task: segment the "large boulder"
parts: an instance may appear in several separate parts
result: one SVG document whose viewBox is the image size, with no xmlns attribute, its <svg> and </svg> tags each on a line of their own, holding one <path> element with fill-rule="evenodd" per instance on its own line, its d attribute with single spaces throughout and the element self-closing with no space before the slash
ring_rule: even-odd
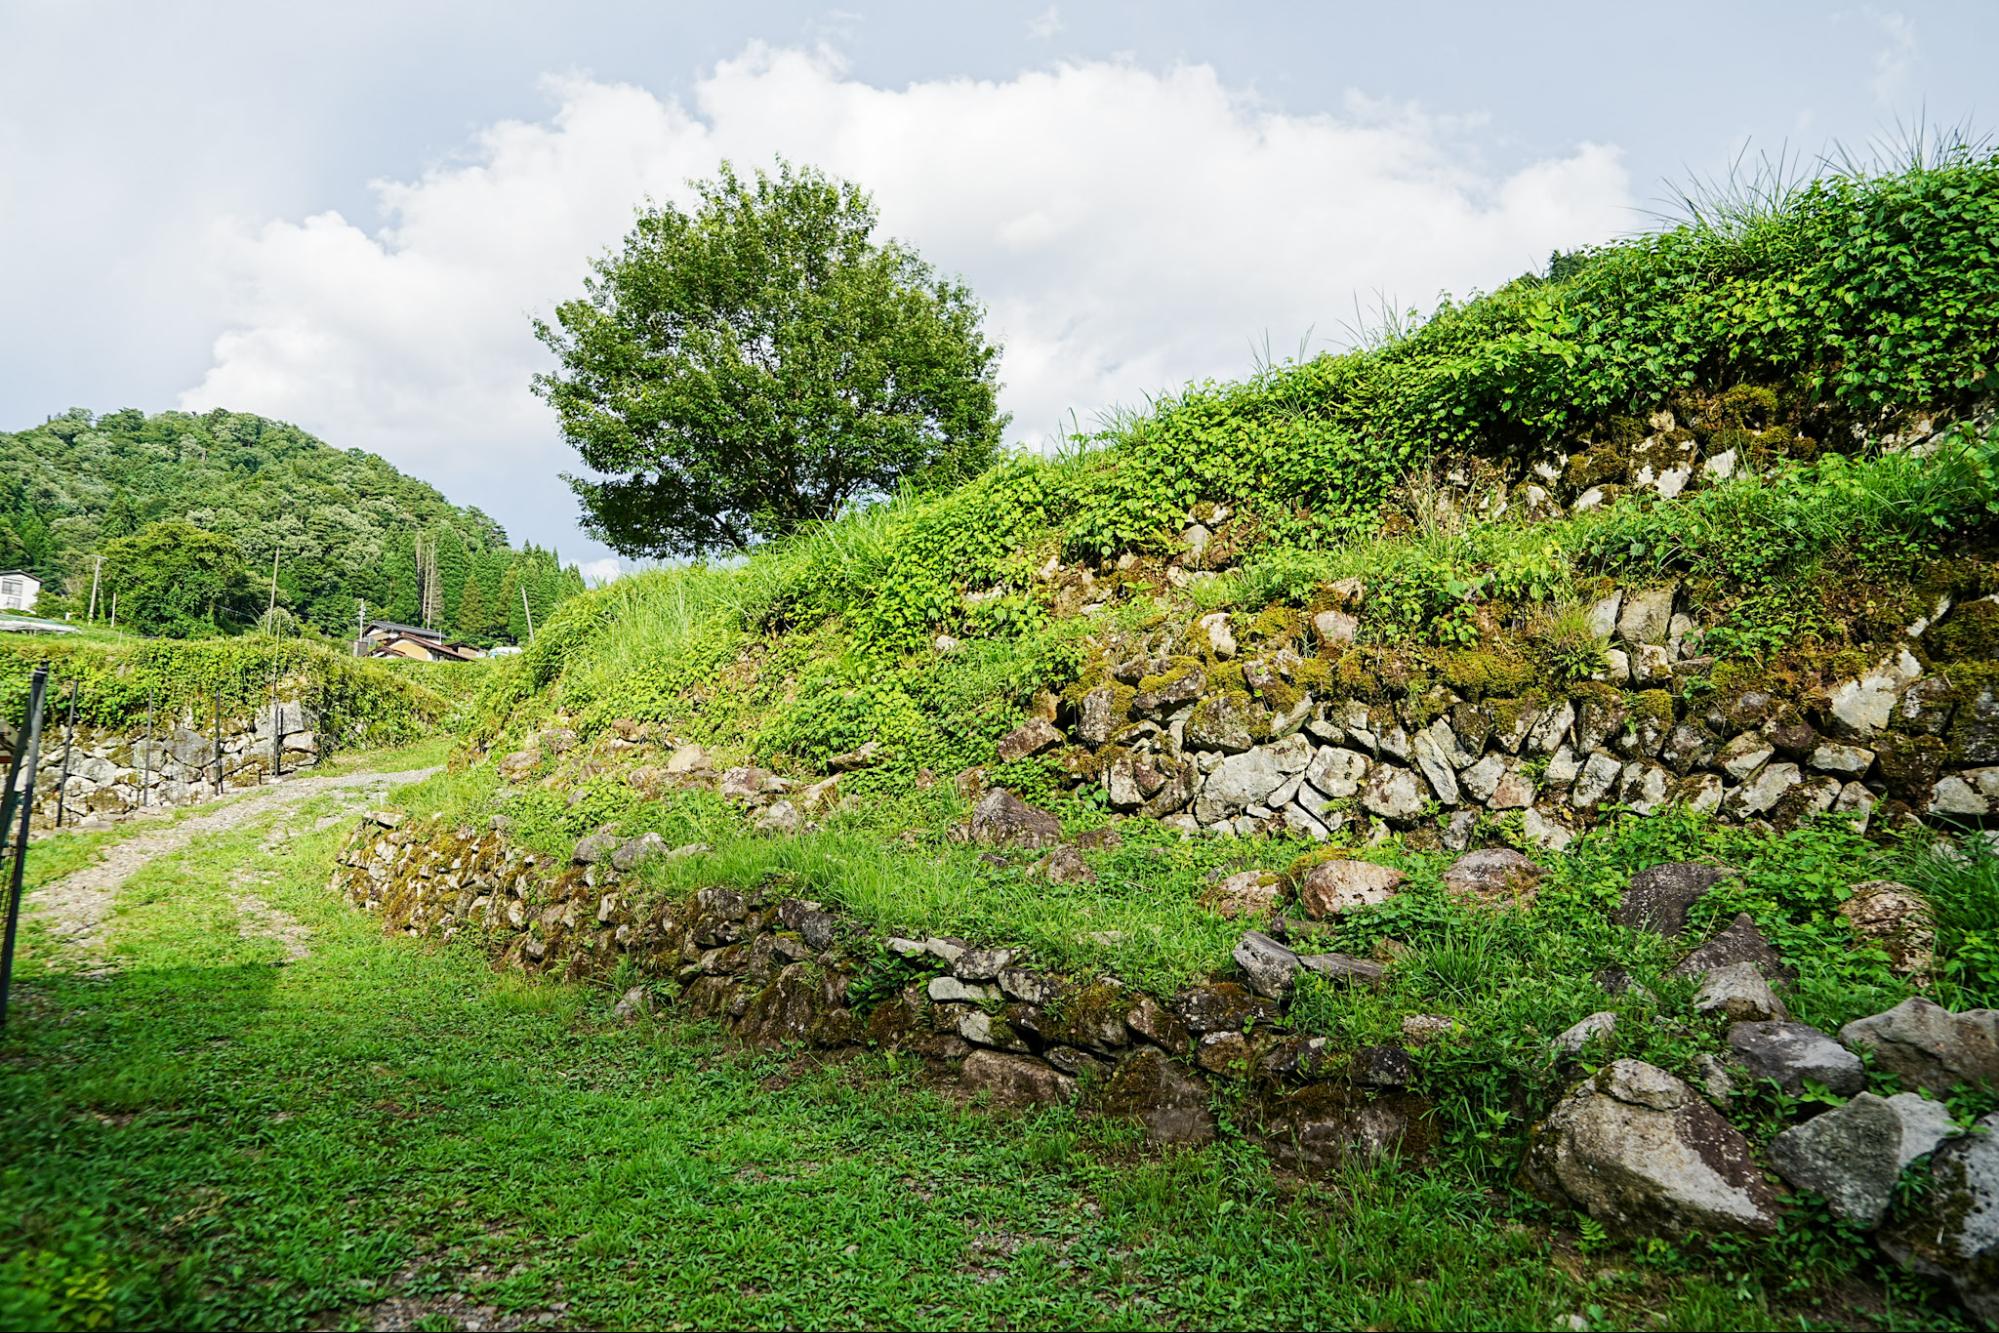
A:
<svg viewBox="0 0 1999 1333">
<path fill-rule="evenodd" d="M 1685 929 L 1688 910 L 1718 883 L 1735 873 L 1727 868 L 1697 863 L 1673 863 L 1647 868 L 1632 877 L 1612 917 L 1618 924 L 1648 931 L 1671 938 L 1680 935 Z"/>
<path fill-rule="evenodd" d="M 1773 1080 L 1789 1092 L 1801 1092 L 1809 1080 L 1842 1095 L 1858 1092 L 1865 1084 L 1865 1068 L 1857 1057 L 1820 1031 L 1805 1024 L 1785 1021 L 1736 1022 L 1726 1036 L 1732 1053 L 1753 1077 Z"/>
<path fill-rule="evenodd" d="M 1881 1247 L 1910 1271 L 1950 1281 L 1972 1313 L 1988 1327 L 1999 1325 L 1999 1114 L 1990 1114 L 1977 1121 L 1976 1132 L 1945 1144 L 1931 1157 L 1928 1188 L 1919 1204 L 1881 1233 Z"/>
<path fill-rule="evenodd" d="M 1053 814 L 1030 805 L 1008 790 L 996 787 L 979 799 L 968 819 L 965 831 L 971 840 L 982 843 L 1030 848 L 1053 847 L 1061 840 L 1060 822 Z"/>
<path fill-rule="evenodd" d="M 1617 1234 L 1679 1236 L 1687 1233 L 1740 1232 L 1768 1234 L 1776 1229 L 1775 1197 L 1753 1157 L 1749 1143 L 1683 1081 L 1643 1061 L 1624 1059 L 1611 1064 L 1570 1090 L 1533 1134 L 1523 1172 L 1527 1183 L 1547 1198 L 1571 1203 Z"/>
<path fill-rule="evenodd" d="M 1888 1011 L 1851 1022 L 1841 1029 L 1840 1038 L 1849 1048 L 1871 1051 L 1877 1064 L 1909 1084 L 1942 1096 L 1961 1083 L 1999 1085 L 1999 1010 L 1976 1010 L 1954 1013 L 1920 997 L 1912 997 Z"/>
<path fill-rule="evenodd" d="M 1792 1187 L 1813 1191 L 1825 1198 L 1833 1215 L 1864 1229 L 1877 1227 L 1888 1210 L 1900 1171 L 1957 1132 L 1946 1106 L 1908 1092 L 1886 1099 L 1863 1091 L 1846 1103 L 1777 1135 L 1768 1149 L 1772 1164 Z"/>
</svg>

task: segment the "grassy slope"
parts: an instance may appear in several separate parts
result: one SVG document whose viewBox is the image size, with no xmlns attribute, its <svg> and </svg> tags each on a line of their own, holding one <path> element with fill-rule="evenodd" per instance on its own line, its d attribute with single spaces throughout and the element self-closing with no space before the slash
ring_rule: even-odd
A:
<svg viewBox="0 0 1999 1333">
<path fill-rule="evenodd" d="M 1012 1120 L 959 1111 L 884 1056 L 827 1066 L 722 1050 L 703 1029 L 612 1025 L 607 994 L 495 976 L 471 952 L 386 938 L 323 889 L 338 829 L 313 831 L 308 810 L 289 844 L 268 851 L 253 827 L 153 866 L 127 887 L 113 938 L 121 970 L 94 982 L 67 974 L 44 940 L 29 936 L 23 1005 L 6 1040 L 0 1107 L 18 1151 L 0 1169 L 0 1320 L 9 1326 L 366 1327 L 393 1297 L 432 1328 L 476 1318 L 460 1301 L 522 1319 L 553 1312 L 564 1326 L 1209 1326 L 1546 1327 L 1574 1313 L 1601 1327 L 1935 1326 L 1922 1304 L 1844 1274 L 1852 1256 L 1799 1246 L 1772 1264 L 1661 1248 L 1606 1256 L 1555 1247 L 1514 1199 L 1388 1165 L 1319 1187 L 1275 1181 L 1252 1150 L 1224 1145 L 1160 1160 L 1139 1156 L 1125 1130 L 1056 1111 Z M 231 897 L 244 885 L 311 928 L 311 957 L 282 967 L 277 944 L 239 937 Z"/>
</svg>

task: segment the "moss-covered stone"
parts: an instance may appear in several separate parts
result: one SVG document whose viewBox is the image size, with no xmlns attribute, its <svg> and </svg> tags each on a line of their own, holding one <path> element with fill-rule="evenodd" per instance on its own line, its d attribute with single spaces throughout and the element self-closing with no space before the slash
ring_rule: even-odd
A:
<svg viewBox="0 0 1999 1333">
<path fill-rule="evenodd" d="M 1956 607 L 1925 635 L 1925 647 L 1935 660 L 1943 662 L 1999 658 L 1999 603 L 1977 600 Z"/>
<path fill-rule="evenodd" d="M 1441 653 L 1437 664 L 1439 677 L 1461 695 L 1474 700 L 1517 695 L 1536 684 L 1541 674 L 1535 664 L 1519 652 L 1515 643 L 1503 642 L 1470 649 L 1452 650 Z"/>
<path fill-rule="evenodd" d="M 1565 467 L 1563 480 L 1572 491 L 1581 492 L 1597 486 L 1626 480 L 1629 470 L 1629 449 L 1612 444 L 1597 444 L 1585 451 L 1572 456 Z"/>
</svg>

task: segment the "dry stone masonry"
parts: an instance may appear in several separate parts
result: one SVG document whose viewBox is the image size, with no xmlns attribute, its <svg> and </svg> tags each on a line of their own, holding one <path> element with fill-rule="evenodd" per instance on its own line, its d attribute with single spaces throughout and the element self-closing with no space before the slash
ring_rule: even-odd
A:
<svg viewBox="0 0 1999 1333">
<path fill-rule="evenodd" d="M 59 791 L 66 787 L 67 818 L 87 827 L 110 823 L 146 808 L 168 808 L 201 802 L 215 795 L 217 752 L 215 728 L 190 717 L 162 717 L 156 734 L 149 740 L 144 731 L 78 726 L 71 746 L 67 783 L 62 773 L 64 732 L 60 715 L 53 715 L 45 725 L 36 777 L 35 826 L 46 827 L 55 823 Z M 316 718 L 299 702 L 282 700 L 249 716 L 224 716 L 221 725 L 221 773 L 224 792 L 259 786 L 273 777 L 273 735 L 276 730 L 279 766 L 287 773 L 316 761 L 321 747 Z"/>
</svg>

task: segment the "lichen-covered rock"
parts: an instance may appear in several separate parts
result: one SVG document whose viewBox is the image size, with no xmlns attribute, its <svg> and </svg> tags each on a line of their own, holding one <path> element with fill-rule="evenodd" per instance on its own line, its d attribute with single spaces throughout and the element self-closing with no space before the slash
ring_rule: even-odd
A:
<svg viewBox="0 0 1999 1333">
<path fill-rule="evenodd" d="M 1433 1135 L 1423 1101 L 1403 1094 L 1392 1093 L 1372 1095 L 1330 1083 L 1318 1083 L 1288 1094 L 1271 1103 L 1263 1121 L 1263 1138 L 1273 1160 L 1283 1169 L 1317 1176 L 1390 1153 L 1413 1155 L 1427 1148 Z"/>
<path fill-rule="evenodd" d="M 1144 1126 L 1149 1139 L 1160 1144 L 1197 1145 L 1214 1139 L 1215 1123 L 1206 1086 L 1157 1049 L 1142 1048 L 1124 1059 L 1103 1085 L 1095 1100 L 1099 1109 L 1111 1114 L 1134 1117 Z"/>
<path fill-rule="evenodd" d="M 1829 712 L 1836 728 L 1843 736 L 1864 738 L 1885 730 L 1891 723 L 1895 706 L 1902 692 L 1922 676 L 1922 666 L 1905 648 L 1884 658 L 1862 676 L 1836 686 L 1829 695 Z"/>
<path fill-rule="evenodd" d="M 1794 1188 L 1810 1190 L 1825 1198 L 1833 1215 L 1867 1230 L 1878 1226 L 1889 1207 L 1900 1171 L 1957 1132 L 1946 1106 L 1908 1092 L 1886 1099 L 1863 1091 L 1844 1104 L 1781 1133 L 1770 1143 L 1769 1157 L 1778 1171 Z"/>
<path fill-rule="evenodd" d="M 1012 762 L 1054 749 L 1063 743 L 1064 736 L 1051 722 L 1035 718 L 1003 736 L 997 743 L 996 754 L 1000 762 Z"/>
<path fill-rule="evenodd" d="M 1246 916 L 1263 916 L 1273 910 L 1284 887 L 1284 877 L 1274 871 L 1262 870 L 1249 870 L 1230 875 L 1213 884 L 1200 895 L 1201 905 L 1228 919 Z"/>
<path fill-rule="evenodd" d="M 1411 770 L 1390 764 L 1378 764 L 1369 771 L 1360 798 L 1363 809 L 1382 818 L 1401 823 L 1411 822 L 1421 816 L 1428 804 L 1429 796 L 1421 780 Z"/>
<path fill-rule="evenodd" d="M 596 833 L 581 839 L 574 848 L 571 859 L 574 865 L 586 866 L 607 860 L 619 846 L 621 841 L 616 835 L 608 833 Z"/>
<path fill-rule="evenodd" d="M 1796 971 L 1785 964 L 1746 912 L 1738 915 L 1724 930 L 1688 954 L 1674 969 L 1674 975 L 1699 977 L 1716 968 L 1744 962 L 1755 964 L 1765 977 L 1789 982 L 1796 980 Z"/>
<path fill-rule="evenodd" d="M 1468 853 L 1453 863 L 1442 877 L 1445 887 L 1454 893 L 1486 902 L 1508 901 L 1523 904 L 1531 903 L 1538 885 L 1546 872 L 1542 866 L 1516 851 L 1504 848 L 1490 848 Z"/>
<path fill-rule="evenodd" d="M 1191 988 L 1175 998 L 1172 1004 L 1173 1013 L 1195 1037 L 1222 1030 L 1241 1030 L 1252 1022 L 1267 1023 L 1279 1017 L 1279 1010 L 1273 1003 L 1232 982 L 1217 982 Z"/>
<path fill-rule="evenodd" d="M 1857 935 L 1878 945 L 1887 953 L 1891 968 L 1902 976 L 1926 977 L 1934 965 L 1934 925 L 1929 905 L 1914 888 L 1893 881 L 1873 880 L 1854 885 L 1850 897 L 1837 909 Z"/>
<path fill-rule="evenodd" d="M 1078 739 L 1094 749 L 1108 743 L 1117 729 L 1120 720 L 1117 715 L 1117 693 L 1113 687 L 1106 685 L 1097 687 L 1084 694 L 1077 704 L 1075 732 Z"/>
<path fill-rule="evenodd" d="M 1300 906 L 1306 915 L 1318 919 L 1329 918 L 1357 908 L 1379 904 L 1391 898 L 1406 878 L 1405 872 L 1395 868 L 1353 859 L 1334 859 L 1321 862 L 1311 868 L 1300 882 L 1298 892 Z"/>
<path fill-rule="evenodd" d="M 1944 1096 L 1962 1082 L 1999 1088 L 1999 1010 L 1973 1010 L 1954 1013 L 1922 997 L 1911 997 L 1889 1011 L 1850 1022 L 1841 1029 L 1840 1038 L 1850 1049 L 1870 1051 L 1879 1066 L 1899 1076 L 1905 1083 Z"/>
<path fill-rule="evenodd" d="M 970 1095 L 987 1095 L 997 1105 L 1013 1107 L 1065 1102 L 1075 1094 L 1076 1081 L 1042 1061 L 1026 1055 L 981 1048 L 966 1056 L 961 1072 L 961 1084 Z"/>
<path fill-rule="evenodd" d="M 1316 752 L 1304 772 L 1305 782 L 1329 799 L 1342 799 L 1356 796 L 1369 765 L 1366 756 L 1356 751 L 1336 746 L 1326 746 Z"/>
<path fill-rule="evenodd" d="M 1670 938 L 1677 937 L 1685 928 L 1688 910 L 1718 883 L 1735 873 L 1727 868 L 1697 863 L 1669 863 L 1641 871 L 1632 876 L 1612 919 L 1622 926 L 1649 931 Z"/>
<path fill-rule="evenodd" d="M 1727 1039 L 1731 1052 L 1752 1077 L 1774 1081 L 1789 1092 L 1803 1091 L 1807 1082 L 1819 1084 L 1840 1095 L 1855 1093 L 1865 1086 L 1865 1068 L 1857 1057 L 1820 1031 L 1802 1023 L 1775 1020 L 1738 1022 L 1729 1029 Z"/>
<path fill-rule="evenodd" d="M 992 845 L 1042 848 L 1055 846 L 1061 839 L 1060 822 L 1053 814 L 1030 805 L 1005 788 L 994 788 L 979 799 L 968 819 L 966 831 L 971 840 Z"/>
<path fill-rule="evenodd" d="M 1547 1198 L 1569 1202 L 1617 1234 L 1679 1236 L 1689 1232 L 1747 1232 L 1767 1235 L 1776 1229 L 1775 1197 L 1757 1165 L 1747 1141 L 1681 1080 L 1645 1062 L 1620 1059 L 1571 1089 L 1533 1134 L 1523 1172 L 1527 1183 Z"/>
<path fill-rule="evenodd" d="M 1969 1310 L 1988 1327 L 1999 1325 L 1999 1113 L 1978 1120 L 1975 1133 L 1947 1142 L 1932 1155 L 1926 1193 L 1907 1217 L 1898 1217 L 1880 1234 L 1881 1247 L 1904 1267 L 1919 1274 L 1950 1281 Z"/>
</svg>

